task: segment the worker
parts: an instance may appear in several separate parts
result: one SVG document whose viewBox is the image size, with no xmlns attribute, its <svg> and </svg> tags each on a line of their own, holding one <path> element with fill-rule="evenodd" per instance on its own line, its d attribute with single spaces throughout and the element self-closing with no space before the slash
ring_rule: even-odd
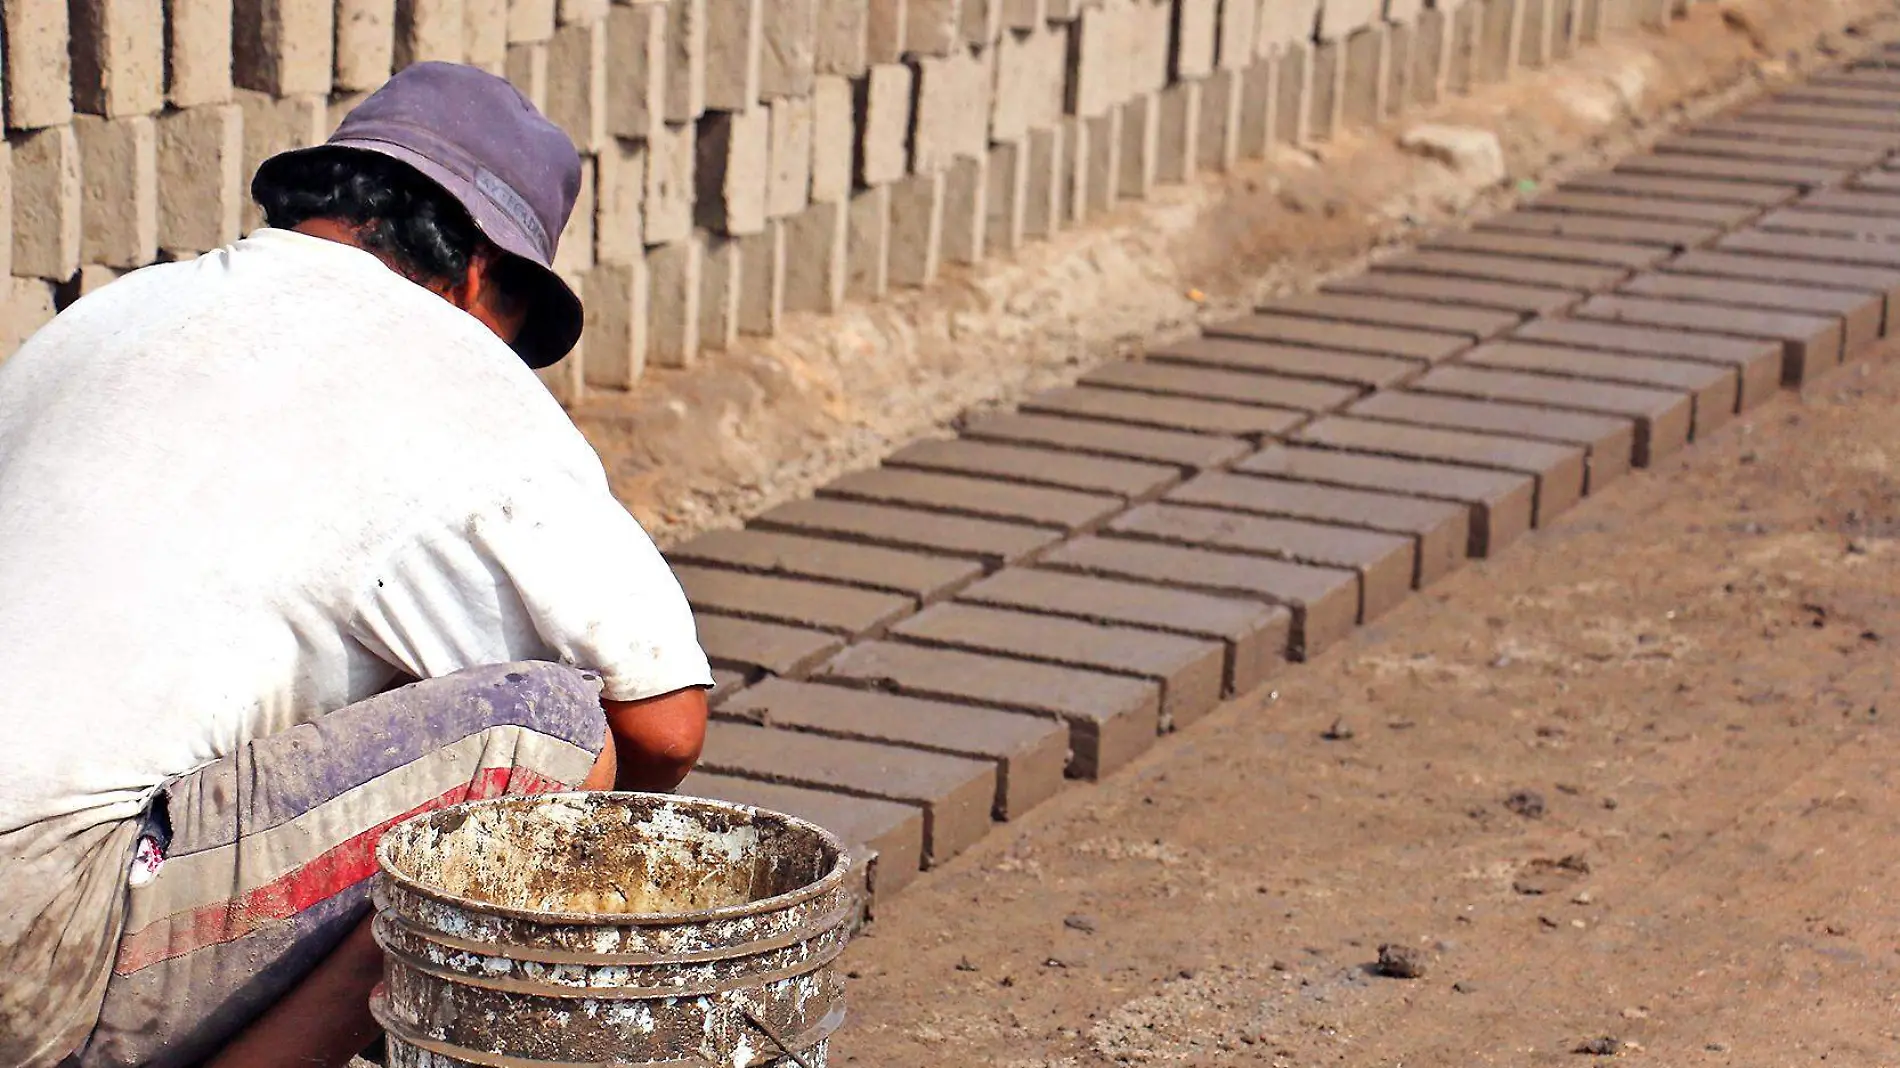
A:
<svg viewBox="0 0 1900 1068">
<path fill-rule="evenodd" d="M 470 798 L 572 787 L 671 790 L 693 766 L 704 735 L 710 673 L 679 585 L 641 527 L 611 495 L 601 462 L 533 373 L 568 354 L 583 329 L 580 301 L 551 265 L 582 180 L 576 147 L 506 81 L 468 66 L 426 62 L 406 69 L 354 109 L 328 143 L 267 159 L 250 187 L 267 225 L 217 252 L 135 271 L 71 305 L 0 368 L 0 1031 L 0 1065 L 342 1065 L 378 1037 L 367 1003 L 382 961 L 367 928 L 377 836 L 405 815 Z"/>
</svg>

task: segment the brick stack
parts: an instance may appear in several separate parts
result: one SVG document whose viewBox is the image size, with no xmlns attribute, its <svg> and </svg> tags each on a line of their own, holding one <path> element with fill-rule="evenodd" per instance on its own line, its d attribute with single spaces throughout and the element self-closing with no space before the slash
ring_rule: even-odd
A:
<svg viewBox="0 0 1900 1068">
<path fill-rule="evenodd" d="M 1323 138 L 1565 53 L 1602 30 L 1665 19 L 1679 4 L 1657 0 L 173 0 L 10 0 L 4 5 L 5 149 L 0 155 L 0 258 L 10 266 L 0 298 L 0 359 L 67 302 L 135 267 L 215 249 L 258 223 L 247 180 L 267 154 L 321 140 L 352 105 L 409 62 L 461 60 L 506 75 L 571 134 L 586 156 L 582 196 L 556 266 L 585 295 L 589 318 L 581 351 L 545 376 L 559 396 L 633 387 L 649 364 L 678 368 L 744 334 L 771 335 L 789 312 L 834 312 L 846 299 L 877 300 L 891 287 L 927 286 L 947 264 L 972 264 L 1080 223 L 1156 187 L 1264 155 L 1273 143 Z"/>
</svg>

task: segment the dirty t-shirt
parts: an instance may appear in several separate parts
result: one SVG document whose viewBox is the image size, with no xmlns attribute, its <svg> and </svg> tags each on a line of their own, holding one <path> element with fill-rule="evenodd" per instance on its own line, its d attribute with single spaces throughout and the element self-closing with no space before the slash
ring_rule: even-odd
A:
<svg viewBox="0 0 1900 1068">
<path fill-rule="evenodd" d="M 425 679 L 486 663 L 542 658 L 599 671 L 608 699 L 634 700 L 712 683 L 680 588 L 647 536 L 611 495 L 599 459 L 521 359 L 474 319 L 356 248 L 269 228 L 201 259 L 138 270 L 70 307 L 0 368 L 0 962 L 0 1064 L 40 1064 L 70 1051 L 91 1027 L 113 952 L 135 822 L 161 783 L 229 755 L 240 745 L 380 692 L 400 673 Z"/>
</svg>

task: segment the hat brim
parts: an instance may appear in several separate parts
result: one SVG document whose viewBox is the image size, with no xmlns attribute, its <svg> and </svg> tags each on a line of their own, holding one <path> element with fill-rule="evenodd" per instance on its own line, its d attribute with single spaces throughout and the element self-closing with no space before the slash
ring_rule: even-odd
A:
<svg viewBox="0 0 1900 1068">
<path fill-rule="evenodd" d="M 364 139 L 340 139 L 326 144 L 291 150 L 266 159 L 259 167 L 252 182 L 253 195 L 259 184 L 267 182 L 270 173 L 288 161 L 315 157 L 338 150 L 374 153 L 404 163 L 440 187 L 467 211 L 481 234 L 500 249 L 531 267 L 540 282 L 528 296 L 528 313 L 513 348 L 528 366 L 538 370 L 555 364 L 570 353 L 581 337 L 584 323 L 583 302 L 563 278 L 542 260 L 532 241 L 512 219 L 476 188 L 474 179 L 395 143 Z"/>
</svg>

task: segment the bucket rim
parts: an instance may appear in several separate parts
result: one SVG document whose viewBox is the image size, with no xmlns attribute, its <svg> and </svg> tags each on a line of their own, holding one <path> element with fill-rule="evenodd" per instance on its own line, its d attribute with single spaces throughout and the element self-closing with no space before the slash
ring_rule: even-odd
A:
<svg viewBox="0 0 1900 1068">
<path fill-rule="evenodd" d="M 526 795 L 514 795 L 469 801 L 416 813 L 389 827 L 377 842 L 376 856 L 380 877 L 415 895 L 474 912 L 550 926 L 668 926 L 721 921 L 780 911 L 831 893 L 845 882 L 857 860 L 836 834 L 807 819 L 766 808 L 714 799 L 636 791 L 560 791 Z M 427 886 L 394 867 L 388 854 L 393 836 L 399 830 L 451 810 L 525 805 L 559 798 L 644 799 L 742 815 L 752 820 L 762 816 L 815 835 L 836 857 L 828 871 L 817 879 L 791 891 L 750 902 L 688 912 L 654 913 L 589 913 L 523 909 L 475 899 Z"/>
</svg>

